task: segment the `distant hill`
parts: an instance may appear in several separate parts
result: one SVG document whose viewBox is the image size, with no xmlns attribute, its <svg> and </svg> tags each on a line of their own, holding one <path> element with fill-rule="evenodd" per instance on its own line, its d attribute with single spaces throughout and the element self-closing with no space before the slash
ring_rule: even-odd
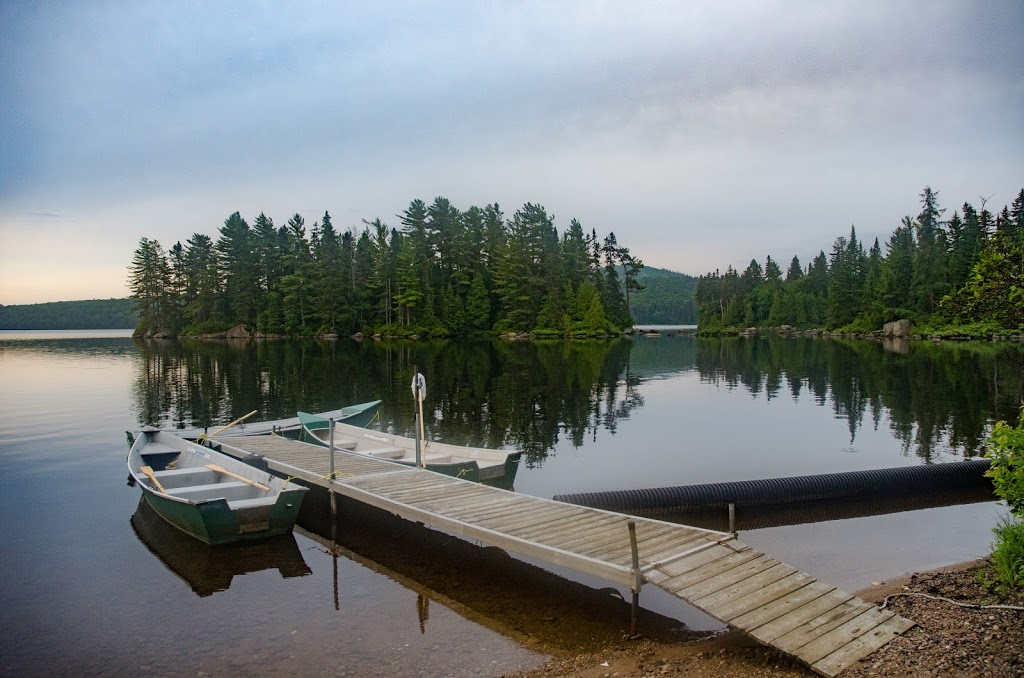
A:
<svg viewBox="0 0 1024 678">
<path fill-rule="evenodd" d="M 696 324 L 697 320 L 694 296 L 698 278 L 668 270 L 645 266 L 639 276 L 639 282 L 646 286 L 642 292 L 631 294 L 630 303 L 631 310 L 637 324 Z"/>
<path fill-rule="evenodd" d="M 135 300 L 131 298 L 53 302 L 34 304 L 0 306 L 0 329 L 13 330 L 114 329 L 134 329 L 138 323 L 138 314 L 132 310 Z"/>
</svg>

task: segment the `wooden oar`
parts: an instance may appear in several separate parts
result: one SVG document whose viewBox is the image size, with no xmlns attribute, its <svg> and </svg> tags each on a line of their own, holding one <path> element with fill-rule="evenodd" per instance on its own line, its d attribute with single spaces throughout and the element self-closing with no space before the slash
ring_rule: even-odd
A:
<svg viewBox="0 0 1024 678">
<path fill-rule="evenodd" d="M 263 490 L 269 491 L 270 487 L 267 486 L 234 473 L 216 464 L 207 464 L 206 467 L 214 471 L 231 477 Z"/>
<path fill-rule="evenodd" d="M 211 434 L 200 436 L 206 438 L 215 436 L 232 427 L 242 422 L 246 419 L 255 414 L 259 410 L 254 410 L 249 413 L 235 420 L 221 428 Z"/>
<path fill-rule="evenodd" d="M 154 484 L 159 491 L 164 494 L 167 494 L 166 490 L 164 489 L 162 485 L 156 477 L 151 467 L 147 465 L 139 467 L 140 469 Z"/>
</svg>

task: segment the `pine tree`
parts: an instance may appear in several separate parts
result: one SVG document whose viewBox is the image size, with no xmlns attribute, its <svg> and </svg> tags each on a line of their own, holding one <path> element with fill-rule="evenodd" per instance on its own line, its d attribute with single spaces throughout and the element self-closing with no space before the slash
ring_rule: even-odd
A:
<svg viewBox="0 0 1024 678">
<path fill-rule="evenodd" d="M 886 320 L 891 320 L 907 316 L 912 305 L 911 284 L 913 279 L 915 252 L 914 235 L 915 225 L 911 217 L 905 217 L 900 227 L 896 228 L 887 243 L 887 255 L 883 266 L 878 295 L 886 312 Z"/>
<path fill-rule="evenodd" d="M 474 276 L 466 301 L 466 323 L 469 330 L 479 332 L 489 330 L 492 323 L 491 319 L 490 296 L 485 284 L 482 272 L 477 272 Z"/>
<path fill-rule="evenodd" d="M 861 309 L 861 298 L 863 282 L 865 256 L 862 247 L 856 237 L 855 229 L 851 227 L 850 238 L 841 237 L 836 239 L 831 256 L 828 292 L 828 310 L 829 324 L 835 327 L 840 327 L 851 323 Z"/>
<path fill-rule="evenodd" d="M 601 295 L 601 299 L 605 316 L 618 326 L 625 326 L 631 324 L 627 303 L 617 269 L 620 248 L 613 232 L 605 238 L 602 250 L 604 257 L 604 283 Z"/>
<path fill-rule="evenodd" d="M 496 266 L 494 284 L 502 305 L 503 322 L 508 329 L 519 331 L 530 331 L 535 325 L 536 319 L 547 292 L 544 282 L 545 244 L 554 229 L 553 222 L 542 206 L 527 203 L 516 212 L 508 224 L 508 242 Z"/>
<path fill-rule="evenodd" d="M 169 296 L 168 281 L 170 270 L 165 252 L 158 241 L 143 237 L 134 253 L 132 263 L 129 269 L 128 285 L 137 303 L 132 307 L 140 315 L 140 329 L 153 332 L 166 330 L 167 309 Z"/>
<path fill-rule="evenodd" d="M 286 225 L 287 243 L 281 282 L 283 327 L 286 332 L 304 334 L 312 330 L 307 323 L 311 291 L 314 275 L 309 241 L 306 235 L 304 218 L 296 212 Z"/>
<path fill-rule="evenodd" d="M 314 280 L 315 288 L 313 295 L 323 328 L 336 333 L 340 329 L 348 332 L 351 328 L 351 318 L 348 311 L 348 298 L 342 261 L 341 245 L 338 234 L 334 227 L 329 213 L 325 212 L 320 229 L 318 243 L 313 253 Z"/>
<path fill-rule="evenodd" d="M 1019 239 L 1024 239 L 1024 188 L 1022 188 L 1012 203 L 1010 208 L 1011 226 L 1011 231 L 1014 236 Z"/>
<path fill-rule="evenodd" d="M 368 283 L 368 288 L 372 301 L 376 321 L 388 325 L 394 323 L 393 310 L 394 281 L 397 264 L 394 258 L 391 243 L 391 230 L 378 218 L 371 222 L 365 222 L 370 229 L 370 241 L 372 245 L 372 269 Z M 411 242 L 410 246 L 415 247 L 415 242 Z"/>
<path fill-rule="evenodd" d="M 196 233 L 187 241 L 184 253 L 187 279 L 185 295 L 184 322 L 187 329 L 202 332 L 218 329 L 217 324 L 223 320 L 223 315 L 218 311 L 221 294 L 220 267 L 218 256 L 210 237 L 204 234 Z"/>
<path fill-rule="evenodd" d="M 216 247 L 220 261 L 225 305 L 224 309 L 232 323 L 255 324 L 255 301 L 256 295 L 255 264 L 252 245 L 250 239 L 251 232 L 248 223 L 235 211 L 224 221 Z"/>
<path fill-rule="evenodd" d="M 798 257 L 794 255 L 787 271 L 785 282 L 793 282 L 803 278 L 803 271 Z"/>
<path fill-rule="evenodd" d="M 257 310 L 256 326 L 260 331 L 268 333 L 279 333 L 281 329 L 280 306 L 280 291 L 279 286 L 282 264 L 281 235 L 271 219 L 261 212 L 254 221 L 252 229 L 251 240 L 253 249 L 254 281 L 255 288 L 254 303 Z"/>
<path fill-rule="evenodd" d="M 947 239 L 940 220 L 943 210 L 938 207 L 938 194 L 926 185 L 921 194 L 922 210 L 916 221 L 917 245 L 912 288 L 916 308 L 920 314 L 929 315 L 934 312 L 940 299 L 948 288 L 946 280 L 946 263 Z"/>
</svg>

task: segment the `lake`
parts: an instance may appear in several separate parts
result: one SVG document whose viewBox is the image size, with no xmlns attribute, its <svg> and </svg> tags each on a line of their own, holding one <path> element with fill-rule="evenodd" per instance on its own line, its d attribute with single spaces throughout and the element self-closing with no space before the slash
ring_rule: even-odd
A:
<svg viewBox="0 0 1024 678">
<path fill-rule="evenodd" d="M 1024 391 L 1024 353 L 1018 344 L 990 343 L 884 345 L 867 341 L 775 337 L 707 339 L 679 335 L 580 342 L 423 341 L 419 342 L 289 341 L 255 343 L 135 341 L 125 331 L 48 333 L 0 332 L 0 508 L 4 526 L 0 674 L 224 674 L 285 672 L 318 675 L 499 675 L 540 665 L 548 653 L 573 653 L 628 628 L 629 606 L 606 583 L 346 506 L 336 550 L 322 525 L 301 524 L 292 538 L 218 551 L 184 539 L 139 505 L 140 489 L 127 486 L 125 431 L 143 425 L 216 427 L 256 409 L 255 419 L 275 419 L 382 398 L 379 426 L 407 436 L 414 432 L 410 384 L 414 368 L 426 375 L 427 436 L 452 443 L 524 449 L 515 489 L 536 496 L 812 474 L 955 461 L 980 454 L 988 429 L 999 418 L 1015 422 Z M 828 506 L 757 529 L 740 529 L 740 540 L 832 584 L 852 590 L 905 573 L 987 555 L 1001 504 L 974 499 L 945 506 L 889 505 L 843 513 Z M 650 587 L 643 588 L 641 630 L 650 636 L 719 628 L 717 622 Z"/>
</svg>

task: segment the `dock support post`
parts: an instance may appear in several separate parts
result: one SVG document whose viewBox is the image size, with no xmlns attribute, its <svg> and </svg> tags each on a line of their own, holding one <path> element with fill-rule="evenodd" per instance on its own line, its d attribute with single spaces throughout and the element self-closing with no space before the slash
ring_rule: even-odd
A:
<svg viewBox="0 0 1024 678">
<path fill-rule="evenodd" d="M 635 636 L 637 633 L 638 611 L 639 605 L 639 594 L 642 583 L 642 578 L 639 565 L 639 560 L 635 521 L 629 519 L 628 524 L 632 561 L 632 567 L 634 580 L 631 587 L 632 591 L 632 601 L 630 631 L 630 636 Z"/>
<path fill-rule="evenodd" d="M 728 507 L 729 517 L 729 531 L 735 538 L 737 535 L 736 528 L 736 508 L 735 503 L 729 503 Z"/>
<path fill-rule="evenodd" d="M 418 366 L 414 365 L 413 370 L 414 374 L 412 388 L 413 388 L 414 402 L 415 449 L 415 462 L 416 468 L 423 468 L 421 445 L 422 445 L 421 434 L 423 424 L 422 421 L 422 403 L 421 378 L 418 370 Z"/>
<path fill-rule="evenodd" d="M 328 482 L 331 512 L 332 534 L 332 541 L 337 541 L 333 539 L 335 531 L 336 517 L 336 498 L 333 485 L 335 478 L 335 447 L 334 443 L 335 421 L 333 417 L 329 419 L 329 473 Z"/>
</svg>

